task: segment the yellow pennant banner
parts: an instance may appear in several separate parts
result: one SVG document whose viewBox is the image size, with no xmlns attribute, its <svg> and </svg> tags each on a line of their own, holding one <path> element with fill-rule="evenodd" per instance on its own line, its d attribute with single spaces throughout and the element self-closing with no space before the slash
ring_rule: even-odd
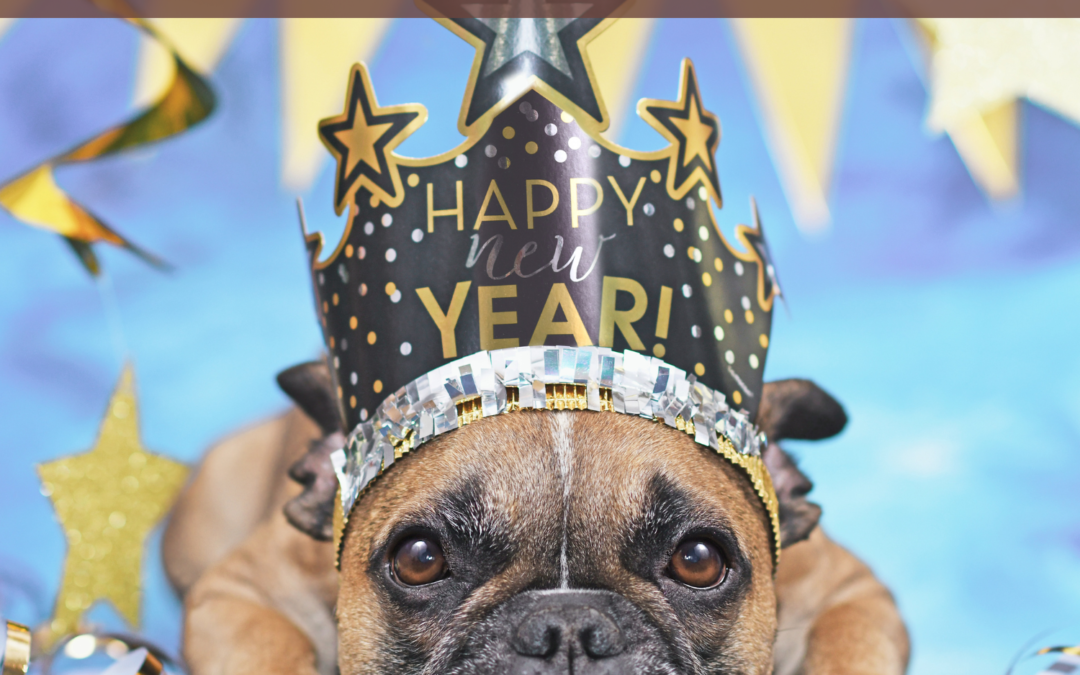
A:
<svg viewBox="0 0 1080 675">
<path fill-rule="evenodd" d="M 854 22 L 851 18 L 788 19 L 784 18 L 740 18 L 732 21 L 763 115 L 769 145 L 797 225 L 806 234 L 818 232 L 828 227 L 830 216 L 828 202 L 836 142 L 842 116 Z"/>
<path fill-rule="evenodd" d="M 137 26 L 168 50 L 175 67 L 172 82 L 156 102 L 133 119 L 106 131 L 73 149 L 30 170 L 0 187 L 0 205 L 17 219 L 30 225 L 58 233 L 69 243 L 89 272 L 95 276 L 100 272 L 100 265 L 91 245 L 99 241 L 125 248 L 154 266 L 165 267 L 160 259 L 140 248 L 108 226 L 98 217 L 72 199 L 56 184 L 53 173 L 57 167 L 79 162 L 85 162 L 157 141 L 182 132 L 206 118 L 214 109 L 215 97 L 207 81 L 188 66 L 173 46 L 144 21 L 131 17 L 128 12 L 121 12 L 127 20 Z"/>
</svg>

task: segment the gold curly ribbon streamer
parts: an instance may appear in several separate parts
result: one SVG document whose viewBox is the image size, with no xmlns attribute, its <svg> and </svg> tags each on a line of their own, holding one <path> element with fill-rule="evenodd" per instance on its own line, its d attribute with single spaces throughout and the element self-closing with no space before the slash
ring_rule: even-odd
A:
<svg viewBox="0 0 1080 675">
<path fill-rule="evenodd" d="M 104 223 L 101 219 L 69 197 L 56 183 L 53 175 L 54 169 L 69 164 L 89 161 L 161 140 L 180 133 L 202 121 L 211 113 L 215 105 L 215 96 L 207 81 L 185 63 L 173 45 L 121 2 L 96 2 L 101 8 L 120 16 L 143 31 L 168 50 L 175 65 L 173 80 L 165 92 L 155 103 L 133 119 L 106 131 L 63 154 L 47 161 L 0 187 L 0 205 L 15 218 L 29 225 L 52 231 L 64 237 L 89 272 L 96 276 L 100 271 L 100 265 L 91 245 L 102 242 L 125 248 L 155 267 L 166 267 L 162 260 L 139 247 Z"/>
<path fill-rule="evenodd" d="M 2 663 L 2 675 L 26 675 L 28 670 L 31 652 L 31 634 L 29 629 L 25 626 L 12 621 L 0 622 L 4 623 L 6 628 L 4 644 L 0 651 L 0 663 Z"/>
<path fill-rule="evenodd" d="M 1080 646 L 1056 646 L 1054 647 L 1046 647 L 1041 649 L 1036 652 L 1036 655 L 1042 655 L 1050 653 L 1060 653 L 1075 656 L 1080 656 Z"/>
</svg>

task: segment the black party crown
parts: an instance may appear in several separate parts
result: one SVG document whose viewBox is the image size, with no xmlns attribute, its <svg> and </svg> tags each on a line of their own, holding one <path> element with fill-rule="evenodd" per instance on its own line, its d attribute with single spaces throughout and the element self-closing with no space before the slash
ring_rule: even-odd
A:
<svg viewBox="0 0 1080 675">
<path fill-rule="evenodd" d="M 600 136 L 610 122 L 583 48 L 614 19 L 442 19 L 443 24 L 478 48 L 458 124 L 466 141 L 439 156 L 418 159 L 399 156 L 393 150 L 426 120 L 426 110 L 418 104 L 379 106 L 364 64 L 352 68 L 344 113 L 319 124 L 320 137 L 337 161 L 335 208 L 349 214 L 345 232 L 333 253 L 321 263 L 322 234 L 306 236 L 318 308 L 347 430 L 367 419 L 391 391 L 451 361 L 484 350 L 534 345 L 596 346 L 651 354 L 691 374 L 753 418 L 760 402 L 773 303 L 780 291 L 755 206 L 753 227 L 735 228 L 744 252 L 730 246 L 718 229 L 713 209 L 722 206 L 715 156 L 720 139 L 719 120 L 703 106 L 693 65 L 683 60 L 677 100 L 640 100 L 637 112 L 670 143 L 649 153 L 624 149 Z"/>
</svg>

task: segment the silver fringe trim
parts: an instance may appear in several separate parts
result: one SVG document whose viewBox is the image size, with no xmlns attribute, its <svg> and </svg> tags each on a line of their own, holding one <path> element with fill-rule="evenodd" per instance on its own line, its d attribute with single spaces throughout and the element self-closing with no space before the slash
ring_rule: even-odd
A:
<svg viewBox="0 0 1080 675">
<path fill-rule="evenodd" d="M 629 350 L 619 353 L 603 347 L 545 347 L 534 346 L 478 352 L 440 367 L 415 380 L 388 396 L 370 419 L 358 425 L 349 436 L 346 446 L 330 456 L 340 484 L 342 512 L 347 518 L 362 491 L 400 456 L 400 448 L 414 449 L 437 436 L 459 428 L 457 402 L 472 399 L 480 400 L 483 418 L 508 412 L 506 387 L 518 388 L 518 408 L 547 409 L 549 385 L 584 385 L 590 410 L 601 411 L 601 388 L 610 389 L 613 411 L 662 421 L 669 426 L 682 428 L 679 422 L 693 422 L 695 443 L 720 451 L 720 437 L 726 438 L 740 454 L 759 457 L 767 439 L 750 421 L 747 412 L 728 407 L 724 394 L 697 382 L 696 377 L 657 358 Z"/>
</svg>

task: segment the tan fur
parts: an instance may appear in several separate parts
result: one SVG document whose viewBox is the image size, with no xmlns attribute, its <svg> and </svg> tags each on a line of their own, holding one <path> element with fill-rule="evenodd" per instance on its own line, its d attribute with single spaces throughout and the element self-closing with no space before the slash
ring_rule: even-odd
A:
<svg viewBox="0 0 1080 675">
<path fill-rule="evenodd" d="M 449 657 L 463 626 L 526 586 L 558 588 L 567 569 L 572 587 L 617 588 L 671 638 L 698 646 L 722 645 L 724 672 L 795 674 L 901 674 L 907 665 L 908 637 L 889 593 L 861 563 L 817 529 L 808 540 L 785 549 L 774 583 L 765 513 L 739 470 L 677 431 L 640 419 L 605 413 L 518 413 L 482 420 L 426 445 L 394 466 L 364 496 L 353 517 L 344 546 L 339 591 L 330 544 L 317 542 L 287 524 L 280 506 L 297 491 L 283 471 L 319 432 L 296 412 L 250 430 L 214 448 L 178 504 L 164 539 L 167 567 L 177 587 L 187 591 L 184 655 L 194 675 L 332 673 L 338 661 L 342 673 L 384 672 L 393 662 L 387 646 L 396 634 L 405 633 L 437 662 Z M 426 624 L 395 615 L 368 574 L 368 559 L 399 520 L 424 509 L 434 496 L 451 491 L 470 479 L 483 480 L 484 507 L 502 518 L 518 540 L 513 563 L 466 598 L 451 621 Z M 616 544 L 639 509 L 649 478 L 658 473 L 693 494 L 695 503 L 730 525 L 753 567 L 753 576 L 733 615 L 710 621 L 680 620 L 655 585 L 630 574 L 619 561 Z M 561 563 L 565 517 L 568 561 Z M 336 600 L 337 633 L 332 618 Z"/>
<path fill-rule="evenodd" d="M 306 415 L 295 409 L 286 414 L 267 421 L 224 440 L 207 453 L 194 480 L 187 486 L 173 511 L 163 545 L 163 558 L 170 579 L 182 596 L 207 568 L 218 562 L 244 541 L 256 527 L 271 515 L 280 512 L 284 503 L 298 492 L 298 487 L 285 476 L 289 466 L 306 452 L 308 441 L 318 435 L 318 429 Z"/>
<path fill-rule="evenodd" d="M 853 675 L 857 674 L 900 675 L 906 668 L 909 656 L 908 636 L 891 594 L 874 576 L 870 569 L 846 550 L 834 542 L 818 526 L 807 540 L 784 549 L 776 581 L 779 609 L 779 628 L 775 649 L 776 675 L 802 673 L 817 675 Z"/>
<path fill-rule="evenodd" d="M 213 447 L 174 508 L 162 542 L 166 572 L 185 599 L 184 654 L 196 655 L 199 675 L 229 675 L 281 673 L 330 675 L 336 671 L 336 640 L 332 609 L 338 591 L 332 544 L 316 541 L 289 525 L 281 512 L 285 503 L 301 491 L 285 474 L 290 464 L 306 452 L 309 442 L 319 436 L 318 428 L 297 409 L 247 430 Z"/>
</svg>

